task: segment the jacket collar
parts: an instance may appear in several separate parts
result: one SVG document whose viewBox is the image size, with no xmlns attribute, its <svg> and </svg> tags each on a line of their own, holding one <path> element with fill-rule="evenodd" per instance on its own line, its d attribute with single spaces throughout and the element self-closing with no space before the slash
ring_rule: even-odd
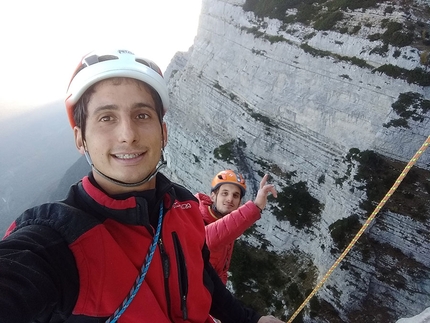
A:
<svg viewBox="0 0 430 323">
<path fill-rule="evenodd" d="M 170 208 L 171 201 L 174 201 L 173 190 L 171 190 L 172 184 L 163 174 L 158 173 L 156 179 L 155 200 L 151 201 L 147 200 L 148 196 L 152 196 L 146 192 L 141 192 L 137 191 L 122 195 L 121 198 L 111 196 L 107 194 L 90 180 L 89 176 L 84 177 L 75 187 L 74 191 L 77 196 L 75 202 L 80 204 L 80 208 L 87 212 L 99 217 L 103 220 L 103 218 L 111 218 L 117 221 L 125 224 L 150 225 L 150 216 L 154 213 L 158 218 L 158 210 L 159 204 L 163 199 L 166 206 L 165 209 Z"/>
</svg>

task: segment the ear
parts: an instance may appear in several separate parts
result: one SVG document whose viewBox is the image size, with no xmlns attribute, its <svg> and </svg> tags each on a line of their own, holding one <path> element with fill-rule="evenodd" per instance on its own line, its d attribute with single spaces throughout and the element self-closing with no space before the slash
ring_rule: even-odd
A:
<svg viewBox="0 0 430 323">
<path fill-rule="evenodd" d="M 82 132 L 80 128 L 76 126 L 73 128 L 74 134 L 75 144 L 78 150 L 82 155 L 85 153 L 85 149 L 84 142 L 82 136 Z"/>
<path fill-rule="evenodd" d="M 216 193 L 215 192 L 211 192 L 210 197 L 212 202 L 215 202 L 216 198 Z"/>
<path fill-rule="evenodd" d="M 162 144 L 163 149 L 167 144 L 168 136 L 167 126 L 165 122 L 163 122 L 162 125 L 162 130 L 164 142 Z"/>
</svg>

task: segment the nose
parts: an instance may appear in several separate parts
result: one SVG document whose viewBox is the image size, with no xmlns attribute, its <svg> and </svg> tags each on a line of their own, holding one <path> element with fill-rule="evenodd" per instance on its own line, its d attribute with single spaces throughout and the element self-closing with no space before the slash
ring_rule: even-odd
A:
<svg viewBox="0 0 430 323">
<path fill-rule="evenodd" d="M 121 119 L 118 125 L 118 139 L 120 142 L 124 142 L 131 143 L 137 140 L 138 133 L 137 130 L 136 126 L 131 120 L 127 118 L 122 118 L 124 119 Z"/>
</svg>

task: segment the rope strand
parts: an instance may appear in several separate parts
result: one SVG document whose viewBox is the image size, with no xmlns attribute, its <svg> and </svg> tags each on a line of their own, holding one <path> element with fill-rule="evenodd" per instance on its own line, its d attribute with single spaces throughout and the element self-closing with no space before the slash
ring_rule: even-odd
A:
<svg viewBox="0 0 430 323">
<path fill-rule="evenodd" d="M 120 306 L 114 313 L 105 323 L 115 323 L 128 307 L 136 295 L 143 282 L 147 272 L 157 245 L 159 239 L 159 235 L 161 230 L 161 225 L 163 217 L 163 202 L 161 202 L 158 223 L 155 235 L 147 255 L 146 256 L 139 275 L 137 277 L 129 293 Z"/>
<path fill-rule="evenodd" d="M 343 252 L 338 258 L 327 272 L 323 278 L 316 286 L 314 289 L 299 307 L 289 320 L 288 319 L 287 323 L 291 323 L 294 319 L 323 285 L 329 277 L 339 264 L 345 257 L 370 224 L 380 210 L 385 204 L 395 191 L 409 171 L 430 144 L 430 135 L 422 146 L 408 163 L 393 185 L 380 202 L 372 213 L 368 218 L 359 231 L 346 248 Z"/>
</svg>

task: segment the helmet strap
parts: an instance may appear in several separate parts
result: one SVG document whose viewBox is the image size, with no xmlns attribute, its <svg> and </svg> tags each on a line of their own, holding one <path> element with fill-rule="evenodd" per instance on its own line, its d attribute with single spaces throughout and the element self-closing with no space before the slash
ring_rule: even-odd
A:
<svg viewBox="0 0 430 323">
<path fill-rule="evenodd" d="M 155 170 L 146 177 L 140 181 L 138 182 L 132 183 L 128 183 L 117 180 L 105 174 L 96 168 L 92 161 L 88 151 L 86 149 L 85 152 L 85 156 L 87 161 L 94 171 L 102 177 L 107 180 L 114 184 L 125 187 L 136 187 L 146 183 L 153 179 L 160 170 L 165 167 L 167 163 L 165 159 L 164 152 L 164 148 L 161 149 L 161 154 L 160 161 Z"/>
<path fill-rule="evenodd" d="M 87 161 L 91 168 L 98 174 L 105 179 L 116 185 L 127 187 L 137 187 L 148 182 L 154 178 L 159 171 L 167 165 L 167 162 L 164 149 L 164 135 L 162 130 L 161 136 L 163 144 L 162 144 L 160 160 L 155 170 L 142 180 L 138 182 L 132 183 L 128 183 L 117 180 L 105 174 L 96 168 L 92 161 L 92 160 L 86 147 L 86 143 L 84 138 L 83 140 L 84 149 L 84 154 Z M 160 118 L 160 123 L 162 126 L 162 122 Z"/>
</svg>

